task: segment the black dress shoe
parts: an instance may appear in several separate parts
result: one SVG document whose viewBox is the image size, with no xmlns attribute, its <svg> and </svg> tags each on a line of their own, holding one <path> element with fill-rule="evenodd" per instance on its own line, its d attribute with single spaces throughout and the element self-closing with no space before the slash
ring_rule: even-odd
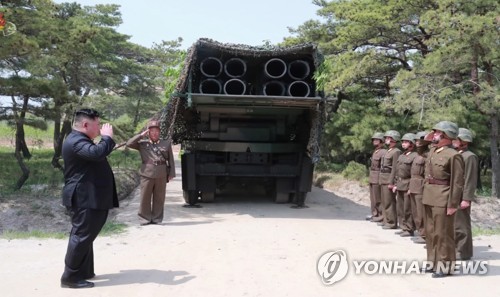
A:
<svg viewBox="0 0 500 297">
<path fill-rule="evenodd" d="M 432 274 L 432 278 L 442 278 L 448 276 L 448 274 L 444 274 L 443 272 L 435 272 Z"/>
<path fill-rule="evenodd" d="M 94 283 L 86 281 L 87 280 L 82 280 L 74 282 L 67 281 L 61 280 L 61 287 L 64 288 L 72 288 L 76 289 L 85 288 L 90 288 L 94 287 Z"/>
<path fill-rule="evenodd" d="M 434 272 L 432 268 L 428 268 L 429 267 L 425 268 L 422 268 L 421 271 L 423 273 L 432 273 Z"/>
<path fill-rule="evenodd" d="M 93 274 L 89 275 L 90 276 L 83 278 L 86 280 L 94 278 L 96 276 L 94 272 Z"/>
</svg>

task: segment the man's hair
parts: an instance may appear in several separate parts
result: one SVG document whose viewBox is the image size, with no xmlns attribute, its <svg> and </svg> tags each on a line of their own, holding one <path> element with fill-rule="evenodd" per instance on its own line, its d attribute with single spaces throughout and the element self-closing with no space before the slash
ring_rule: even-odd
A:
<svg viewBox="0 0 500 297">
<path fill-rule="evenodd" d="M 86 108 L 78 110 L 75 113 L 74 124 L 78 124 L 82 122 L 83 119 L 89 119 L 94 120 L 100 116 L 98 111 L 89 108 Z"/>
</svg>

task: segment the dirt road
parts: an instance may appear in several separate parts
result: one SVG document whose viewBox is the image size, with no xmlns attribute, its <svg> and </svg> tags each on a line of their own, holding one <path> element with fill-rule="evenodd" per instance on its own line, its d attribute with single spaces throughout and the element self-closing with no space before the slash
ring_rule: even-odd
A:
<svg viewBox="0 0 500 297">
<path fill-rule="evenodd" d="M 0 240 L 0 293 L 1 297 L 20 296 L 191 296 L 387 296 L 499 296 L 498 284 L 500 271 L 500 236 L 475 238 L 475 260 L 489 260 L 488 274 L 482 276 L 470 275 L 458 275 L 442 279 L 432 279 L 429 274 L 392 275 L 356 273 L 354 267 L 350 267 L 346 278 L 330 286 L 324 285 L 317 272 L 317 261 L 326 251 L 345 250 L 349 260 L 425 260 L 425 250 L 408 239 L 394 235 L 394 231 L 384 230 L 362 219 L 369 212 L 367 207 L 327 191 L 315 188 L 306 201 L 309 208 L 297 210 L 285 205 L 278 205 L 265 198 L 243 197 L 229 197 L 217 203 L 204 205 L 200 208 L 183 208 L 180 176 L 168 185 L 165 212 L 166 220 L 163 225 L 140 226 L 136 214 L 138 206 L 138 189 L 118 210 L 115 219 L 131 225 L 126 234 L 109 237 L 98 237 L 94 245 L 96 271 L 95 288 L 79 290 L 61 289 L 59 283 L 67 240 Z"/>
</svg>

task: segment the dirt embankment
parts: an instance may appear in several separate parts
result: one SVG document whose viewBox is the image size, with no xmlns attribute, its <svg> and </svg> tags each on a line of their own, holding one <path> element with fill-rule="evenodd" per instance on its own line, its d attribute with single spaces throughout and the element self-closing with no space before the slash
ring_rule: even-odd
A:
<svg viewBox="0 0 500 297">
<path fill-rule="evenodd" d="M 30 186 L 28 192 L 25 191 L 21 194 L 14 195 L 7 198 L 0 199 L 0 234 L 6 231 L 31 231 L 35 230 L 51 232 L 64 232 L 69 231 L 70 227 L 68 214 L 65 208 L 61 204 L 61 187 L 49 188 L 45 185 Z M 127 169 L 114 170 L 119 200 L 125 199 L 137 186 L 139 182 L 139 177 L 137 170 Z"/>
<path fill-rule="evenodd" d="M 333 176 L 329 174 L 319 174 L 315 176 L 315 186 L 334 192 L 338 195 L 345 197 L 356 203 L 369 207 L 370 205 L 368 186 L 361 185 L 357 182 L 349 181 L 345 180 L 338 176 Z M 473 228 L 478 228 L 486 230 L 498 230 L 500 227 L 500 199 L 481 196 L 476 198 L 476 201 L 472 204 L 471 215 L 471 219 Z"/>
</svg>

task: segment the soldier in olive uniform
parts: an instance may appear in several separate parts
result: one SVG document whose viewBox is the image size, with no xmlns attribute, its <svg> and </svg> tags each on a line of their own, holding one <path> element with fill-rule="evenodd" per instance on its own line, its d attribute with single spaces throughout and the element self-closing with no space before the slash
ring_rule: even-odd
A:
<svg viewBox="0 0 500 297">
<path fill-rule="evenodd" d="M 457 138 L 458 128 L 456 124 L 448 121 L 443 121 L 436 124 L 433 128 L 433 142 L 436 145 L 430 150 L 429 155 L 426 161 L 425 172 L 425 180 L 423 198 L 425 217 L 425 228 L 427 251 L 427 260 L 432 266 L 427 268 L 426 272 L 433 272 L 432 277 L 443 277 L 449 275 L 453 270 L 453 266 L 456 259 L 455 250 L 454 226 L 455 214 L 459 206 L 462 195 L 464 182 L 464 164 L 462 156 L 451 147 L 453 139 Z"/>
<path fill-rule="evenodd" d="M 381 169 L 379 179 L 379 184 L 381 185 L 382 211 L 384 219 L 383 224 L 382 222 L 383 229 L 397 229 L 396 197 L 393 189 L 396 183 L 396 171 L 397 161 L 401 153 L 401 151 L 396 147 L 397 143 L 400 139 L 400 133 L 394 130 L 389 130 L 384 134 L 385 142 L 388 147 L 387 151 L 382 159 Z"/>
<path fill-rule="evenodd" d="M 422 197 L 425 174 L 424 176 L 425 161 L 429 150 L 428 147 L 430 141 L 425 140 L 425 136 L 429 134 L 429 133 L 422 131 L 417 133 L 415 138 L 417 155 L 413 161 L 411 168 L 411 176 L 408 193 L 410 198 L 413 219 L 415 223 L 415 228 L 418 232 L 419 237 L 414 237 L 413 242 L 420 244 L 425 244 L 424 206 L 422 202 Z"/>
<path fill-rule="evenodd" d="M 473 255 L 473 247 L 471 225 L 471 202 L 475 200 L 475 191 L 477 186 L 478 174 L 478 167 L 479 161 L 477 155 L 468 150 L 469 143 L 472 143 L 473 139 L 471 131 L 464 128 L 459 128 L 458 136 L 456 140 L 453 141 L 453 146 L 463 157 L 465 166 L 464 173 L 464 189 L 460 206 L 455 216 L 455 232 L 456 254 L 457 259 L 462 260 L 469 260 Z"/>
<path fill-rule="evenodd" d="M 402 237 L 414 236 L 415 225 L 412 213 L 411 203 L 408 192 L 411 175 L 411 170 L 412 164 L 417 154 L 414 150 L 415 142 L 415 134 L 411 133 L 405 133 L 402 138 L 402 147 L 405 151 L 398 157 L 396 176 L 397 182 L 395 188 L 397 195 L 397 209 L 398 221 L 402 231 L 395 232 Z"/>
<path fill-rule="evenodd" d="M 371 160 L 370 170 L 369 177 L 370 197 L 371 207 L 371 215 L 366 219 L 375 222 L 382 222 L 383 220 L 381 205 L 381 191 L 379 181 L 379 177 L 381 166 L 381 160 L 387 151 L 383 148 L 384 144 L 384 134 L 380 132 L 375 132 L 372 137 L 372 143 L 375 149 L 372 155 Z"/>
<path fill-rule="evenodd" d="M 163 218 L 166 187 L 166 183 L 175 177 L 175 165 L 170 140 L 160 140 L 160 123 L 155 120 L 148 122 L 148 128 L 143 132 L 133 137 L 127 141 L 127 147 L 134 149 L 139 150 L 142 160 L 142 164 L 139 171 L 141 178 L 141 200 L 138 215 L 145 220 L 142 225 L 162 223 Z"/>
</svg>

